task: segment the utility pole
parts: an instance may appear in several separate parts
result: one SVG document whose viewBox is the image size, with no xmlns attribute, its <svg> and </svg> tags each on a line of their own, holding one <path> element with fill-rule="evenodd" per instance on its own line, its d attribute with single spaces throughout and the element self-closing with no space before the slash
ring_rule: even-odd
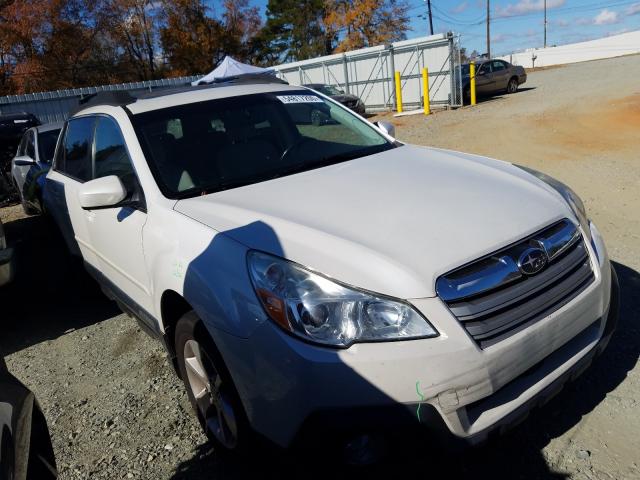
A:
<svg viewBox="0 0 640 480">
<path fill-rule="evenodd" d="M 486 30 L 486 34 L 487 54 L 488 58 L 491 58 L 490 34 L 490 0 L 487 0 L 487 13 Z"/>
<path fill-rule="evenodd" d="M 427 0 L 428 10 L 428 14 L 430 30 L 430 35 L 432 35 L 434 34 L 432 17 L 431 0 Z"/>
<path fill-rule="evenodd" d="M 544 48 L 548 47 L 547 46 L 547 0 L 544 0 Z"/>
</svg>

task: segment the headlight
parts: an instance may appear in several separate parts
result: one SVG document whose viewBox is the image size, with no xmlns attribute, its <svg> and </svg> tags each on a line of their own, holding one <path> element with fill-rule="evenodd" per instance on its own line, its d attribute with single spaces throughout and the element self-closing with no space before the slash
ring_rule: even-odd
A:
<svg viewBox="0 0 640 480">
<path fill-rule="evenodd" d="M 515 165 L 519 168 L 536 177 L 540 180 L 546 183 L 557 191 L 562 196 L 576 216 L 586 235 L 590 237 L 590 231 L 589 222 L 584 204 L 578 195 L 569 187 L 563 183 L 543 173 L 520 165 Z"/>
<path fill-rule="evenodd" d="M 408 304 L 344 286 L 286 260 L 259 252 L 249 252 L 248 257 L 249 272 L 257 295 L 270 318 L 288 332 L 317 343 L 345 348 L 355 342 L 366 342 L 434 337 L 439 334 L 427 321 Z"/>
</svg>

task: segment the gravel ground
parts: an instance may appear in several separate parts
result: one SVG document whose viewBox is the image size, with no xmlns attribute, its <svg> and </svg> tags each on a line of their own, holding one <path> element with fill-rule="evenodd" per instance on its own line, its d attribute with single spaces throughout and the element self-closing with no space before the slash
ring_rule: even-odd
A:
<svg viewBox="0 0 640 480">
<path fill-rule="evenodd" d="M 255 474 L 285 477 L 367 476 L 403 478 L 434 475 L 517 478 L 640 479 L 640 410 L 639 399 L 640 305 L 640 106 L 640 56 L 580 64 L 530 73 L 526 86 L 518 94 L 486 100 L 475 107 L 424 116 L 395 118 L 385 115 L 397 125 L 400 140 L 483 154 L 539 168 L 570 184 L 582 197 L 604 235 L 622 285 L 622 314 L 619 329 L 608 349 L 582 377 L 506 437 L 480 449 L 454 456 L 437 454 L 421 445 L 411 445 L 394 452 L 393 459 L 373 470 L 334 470 L 324 452 L 305 452 L 300 456 L 257 455 L 254 461 L 243 464 L 217 456 L 207 444 L 191 414 L 184 388 L 173 372 L 160 346 L 140 331 L 133 320 L 120 313 L 78 266 L 60 253 L 60 245 L 42 218 L 24 218 L 17 206 L 0 211 L 9 239 L 17 244 L 21 271 L 16 284 L 0 292 L 3 329 L 0 339 L 0 349 L 13 373 L 34 391 L 48 419 L 62 479 L 91 478 L 243 478 Z"/>
</svg>

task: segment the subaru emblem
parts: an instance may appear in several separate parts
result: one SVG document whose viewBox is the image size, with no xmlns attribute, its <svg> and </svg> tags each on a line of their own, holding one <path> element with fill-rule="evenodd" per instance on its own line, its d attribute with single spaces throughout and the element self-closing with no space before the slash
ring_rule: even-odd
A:
<svg viewBox="0 0 640 480">
<path fill-rule="evenodd" d="M 526 275 L 533 275 L 541 271 L 547 263 L 547 256 L 544 250 L 537 248 L 529 248 L 520 255 L 517 265 L 521 272 Z"/>
</svg>

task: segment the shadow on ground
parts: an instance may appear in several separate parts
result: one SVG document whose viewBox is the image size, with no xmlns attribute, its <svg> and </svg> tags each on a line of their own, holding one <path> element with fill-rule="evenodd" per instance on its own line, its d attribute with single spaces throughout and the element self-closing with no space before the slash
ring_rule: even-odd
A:
<svg viewBox="0 0 640 480">
<path fill-rule="evenodd" d="M 0 338 L 0 356 L 5 356 L 41 342 L 59 337 L 71 329 L 78 329 L 107 319 L 119 313 L 117 306 L 102 294 L 99 287 L 86 273 L 80 262 L 68 254 L 66 247 L 54 226 L 45 217 L 35 216 L 14 220 L 4 225 L 7 238 L 16 250 L 16 278 L 12 284 L 0 290 L 0 304 L 2 308 L 2 334 Z"/>
<path fill-rule="evenodd" d="M 580 378 L 566 386 L 562 392 L 543 407 L 532 412 L 525 422 L 506 435 L 482 447 L 456 453 L 443 452 L 426 443 L 414 442 L 404 445 L 394 445 L 388 459 L 372 468 L 350 468 L 340 464 L 328 453 L 330 449 L 296 451 L 283 455 L 269 451 L 258 452 L 247 462 L 224 458 L 217 454 L 206 444 L 199 447 L 192 458 L 178 466 L 173 479 L 200 479 L 211 478 L 240 479 L 256 475 L 265 476 L 276 475 L 280 478 L 414 478 L 445 478 L 492 478 L 561 479 L 570 477 L 547 464 L 542 452 L 552 439 L 562 435 L 574 426 L 623 381 L 636 364 L 640 353 L 640 298 L 637 294 L 640 289 L 640 274 L 627 266 L 613 262 L 621 285 L 621 305 L 619 325 L 607 349 Z M 325 439 L 329 446 L 332 439 Z M 572 456 L 577 452 L 566 452 Z"/>
<path fill-rule="evenodd" d="M 536 89 L 536 87 L 520 87 L 515 94 L 509 94 L 501 93 L 490 95 L 477 95 L 477 102 L 478 104 L 495 102 L 502 101 L 511 97 L 516 96 L 520 93 Z"/>
</svg>

